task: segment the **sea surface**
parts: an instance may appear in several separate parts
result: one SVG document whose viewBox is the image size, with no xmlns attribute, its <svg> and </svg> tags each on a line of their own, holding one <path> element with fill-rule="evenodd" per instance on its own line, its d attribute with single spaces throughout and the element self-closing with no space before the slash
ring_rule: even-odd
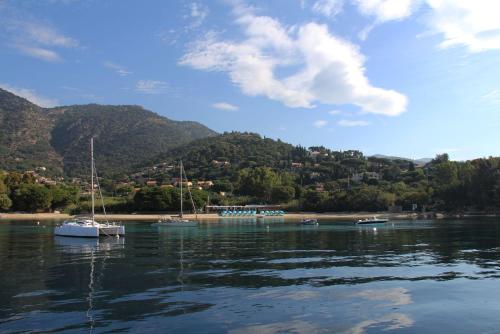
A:
<svg viewBox="0 0 500 334">
<path fill-rule="evenodd" d="M 0 333 L 234 333 L 498 333 L 500 329 L 500 219 L 469 220 L 397 221 L 374 226 L 357 226 L 350 222 L 321 221 L 319 226 L 304 226 L 278 220 L 263 224 L 254 221 L 234 220 L 206 223 L 194 228 L 153 227 L 143 222 L 126 222 L 126 236 L 119 239 L 113 237 L 96 240 L 59 237 L 53 235 L 53 222 L 0 222 Z"/>
</svg>

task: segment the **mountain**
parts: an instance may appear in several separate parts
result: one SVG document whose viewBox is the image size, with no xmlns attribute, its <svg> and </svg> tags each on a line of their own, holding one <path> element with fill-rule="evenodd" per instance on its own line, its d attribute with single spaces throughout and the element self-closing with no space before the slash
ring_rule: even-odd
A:
<svg viewBox="0 0 500 334">
<path fill-rule="evenodd" d="M 0 169 L 19 170 L 32 169 L 41 165 L 52 171 L 78 176 L 88 172 L 89 138 L 94 135 L 96 164 L 100 172 L 106 174 L 123 173 L 142 161 L 147 161 L 163 152 L 188 143 L 193 140 L 216 135 L 215 132 L 197 122 L 174 121 L 136 105 L 99 105 L 95 104 L 66 106 L 51 108 L 42 108 L 5 90 L 0 89 Z"/>
<path fill-rule="evenodd" d="M 62 169 L 62 158 L 51 145 L 51 137 L 50 130 L 54 125 L 53 121 L 42 108 L 30 102 L 23 98 L 19 97 L 4 90 L 0 89 L 0 169 L 13 170 L 22 170 L 31 169 L 37 166 L 44 166 L 61 171 Z"/>
<path fill-rule="evenodd" d="M 428 163 L 433 160 L 431 159 L 433 158 L 427 158 L 413 159 L 400 157 L 394 156 L 389 156 L 380 154 L 376 154 L 371 156 L 372 157 L 381 159 L 385 159 L 393 161 L 398 160 L 406 161 L 410 161 L 418 165 L 423 165 Z"/>
</svg>

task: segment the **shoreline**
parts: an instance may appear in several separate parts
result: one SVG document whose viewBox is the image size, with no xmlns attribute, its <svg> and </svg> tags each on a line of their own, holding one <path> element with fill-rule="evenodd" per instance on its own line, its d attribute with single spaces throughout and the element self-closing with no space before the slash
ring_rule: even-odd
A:
<svg viewBox="0 0 500 334">
<path fill-rule="evenodd" d="M 294 213 L 288 213 L 283 216 L 269 216 L 262 218 L 265 220 L 281 219 L 289 221 L 294 221 L 313 218 L 320 220 L 349 221 L 374 217 L 375 216 L 387 218 L 394 220 L 427 219 L 460 218 L 471 217 L 495 217 L 499 215 L 486 214 L 478 215 L 463 215 L 459 216 L 453 215 L 447 215 L 431 212 L 423 214 L 412 213 L 364 212 L 342 213 L 326 213 L 304 212 L 298 212 Z M 67 220 L 76 217 L 71 215 L 62 213 L 0 213 L 0 221 L 44 220 Z M 163 216 L 171 216 L 167 214 L 108 214 L 106 219 L 114 221 L 156 221 Z M 256 219 L 256 216 L 228 217 L 222 217 L 214 213 L 196 214 L 185 214 L 184 218 L 192 220 L 195 219 L 203 221 L 223 221 Z M 105 216 L 101 214 L 96 214 L 96 220 L 104 220 Z"/>
</svg>

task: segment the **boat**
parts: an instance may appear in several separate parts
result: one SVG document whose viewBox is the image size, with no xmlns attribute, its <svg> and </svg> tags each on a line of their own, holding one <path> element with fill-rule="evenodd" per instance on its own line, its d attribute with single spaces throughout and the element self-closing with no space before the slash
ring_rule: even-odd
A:
<svg viewBox="0 0 500 334">
<path fill-rule="evenodd" d="M 318 220 L 314 218 L 310 218 L 308 219 L 302 219 L 300 223 L 302 225 L 319 225 Z"/>
<path fill-rule="evenodd" d="M 183 175 L 183 173 L 186 178 L 186 185 L 188 181 L 183 167 L 182 160 L 180 163 L 180 212 L 179 216 L 175 217 L 167 216 L 161 216 L 157 222 L 152 224 L 152 226 L 157 226 L 180 227 L 195 227 L 199 224 L 195 221 L 191 221 L 183 218 Z M 188 190 L 193 208 L 193 211 L 196 212 L 196 208 L 188 185 Z"/>
<path fill-rule="evenodd" d="M 369 224 L 378 224 L 385 223 L 389 221 L 389 219 L 385 218 L 381 218 L 373 217 L 371 218 L 361 219 L 356 222 L 356 224 L 360 225 Z"/>
<path fill-rule="evenodd" d="M 97 222 L 95 218 L 95 199 L 94 176 L 96 176 L 96 184 L 99 191 L 102 203 L 104 216 L 106 216 L 105 208 L 95 168 L 93 152 L 93 138 L 91 138 L 90 143 L 91 167 L 91 186 L 92 208 L 92 213 L 90 217 L 76 217 L 72 220 L 66 221 L 60 225 L 55 227 L 54 233 L 56 236 L 75 237 L 80 237 L 97 238 L 100 236 L 114 236 L 118 237 L 125 235 L 125 230 L 124 226 L 116 223 L 107 221 L 105 222 Z"/>
</svg>

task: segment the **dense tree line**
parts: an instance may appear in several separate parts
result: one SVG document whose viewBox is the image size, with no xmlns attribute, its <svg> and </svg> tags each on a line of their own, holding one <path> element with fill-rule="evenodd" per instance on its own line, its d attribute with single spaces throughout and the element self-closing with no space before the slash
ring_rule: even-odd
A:
<svg viewBox="0 0 500 334">
<path fill-rule="evenodd" d="M 15 172 L 8 173 L 0 172 L 0 211 L 40 212 L 60 210 L 64 209 L 71 205 L 75 205 L 78 202 L 80 190 L 76 187 L 63 184 L 53 185 L 46 185 L 37 183 L 33 176 L 29 174 L 22 174 Z"/>
<path fill-rule="evenodd" d="M 439 155 L 424 166 L 417 166 L 409 160 L 365 157 L 358 151 L 334 152 L 321 147 L 308 148 L 295 147 L 282 143 L 277 143 L 276 152 L 270 146 L 262 158 L 251 158 L 260 166 L 250 166 L 242 155 L 239 164 L 234 162 L 235 156 L 227 158 L 231 165 L 226 168 L 215 166 L 206 158 L 206 165 L 200 165 L 198 169 L 186 167 L 189 179 L 201 179 L 212 168 L 217 175 L 210 190 L 190 189 L 197 210 L 201 210 L 207 203 L 224 205 L 255 204 L 282 204 L 290 210 L 321 211 L 381 211 L 393 206 L 399 206 L 404 210 L 475 211 L 497 211 L 500 207 L 500 158 L 486 158 L 463 162 L 450 161 L 446 154 Z M 61 184 L 49 186 L 37 183 L 32 175 L 13 172 L 2 172 L 0 176 L 0 211 L 21 211 L 32 212 L 62 210 L 73 212 L 84 212 L 90 210 L 89 197 L 81 197 L 77 186 Z M 145 212 L 162 211 L 178 211 L 180 207 L 180 190 L 170 185 L 144 186 L 122 183 L 108 179 L 102 182 L 108 211 L 123 212 L 141 211 Z M 251 147 L 250 143 L 264 140 L 249 133 L 243 141 Z M 186 212 L 192 211 L 190 196 L 186 190 L 184 197 Z M 248 147 L 239 154 L 231 148 L 233 155 L 244 154 L 256 150 Z M 178 174 L 177 170 L 161 177 L 168 179 Z M 237 142 L 237 136 L 230 133 L 231 141 Z M 296 168 L 290 168 L 291 162 L 301 164 Z M 353 180 L 355 173 L 364 177 Z M 311 152 L 318 152 L 315 157 L 311 157 Z M 229 154 L 223 150 L 216 154 Z M 186 158 L 188 164 L 193 162 Z"/>
</svg>

